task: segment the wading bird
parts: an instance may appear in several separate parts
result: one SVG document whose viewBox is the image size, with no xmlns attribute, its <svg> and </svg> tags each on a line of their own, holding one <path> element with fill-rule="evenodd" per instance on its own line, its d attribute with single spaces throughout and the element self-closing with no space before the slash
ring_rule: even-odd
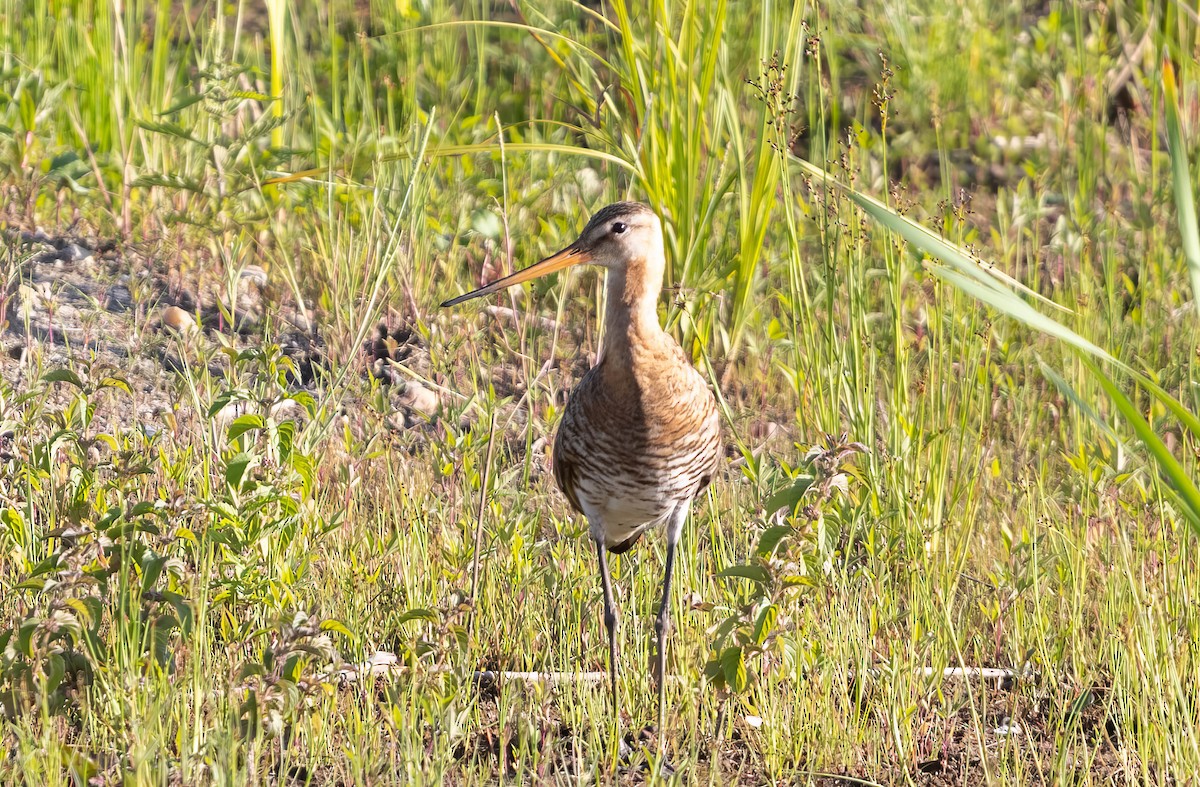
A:
<svg viewBox="0 0 1200 787">
<path fill-rule="evenodd" d="M 576 241 L 557 253 L 525 269 L 442 304 L 444 308 L 586 262 L 607 269 L 603 341 L 596 365 L 585 375 L 567 401 L 553 450 L 553 469 L 557 484 L 575 509 L 586 517 L 597 551 L 604 598 L 613 707 L 619 725 L 620 715 L 617 642 L 618 624 L 606 552 L 620 554 L 630 549 L 647 529 L 664 524 L 666 535 L 666 562 L 656 626 L 657 645 L 658 737 L 662 746 L 665 712 L 664 679 L 671 582 L 677 546 L 692 501 L 706 488 L 718 467 L 720 445 L 718 412 L 712 392 L 678 345 L 660 326 L 656 309 L 666 266 L 660 220 L 648 206 L 623 201 L 597 211 Z"/>
</svg>

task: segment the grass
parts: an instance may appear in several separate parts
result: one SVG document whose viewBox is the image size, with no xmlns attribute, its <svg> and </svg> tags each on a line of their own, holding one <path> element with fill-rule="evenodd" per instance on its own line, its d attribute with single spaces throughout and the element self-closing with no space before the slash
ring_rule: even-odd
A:
<svg viewBox="0 0 1200 787">
<path fill-rule="evenodd" d="M 594 208 L 627 196 L 650 202 L 665 220 L 670 269 L 662 317 L 721 394 L 729 466 L 694 510 L 678 568 L 666 742 L 681 783 L 1180 783 L 1200 769 L 1194 697 L 1200 685 L 1200 574 L 1193 554 L 1197 437 L 1194 178 L 1198 21 L 1182 4 L 998 4 L 770 3 L 758 16 L 728 2 L 452 4 L 339 0 L 330 3 L 0 2 L 0 261 L 5 328 L 0 342 L 0 783 L 474 783 L 657 779 L 614 768 L 615 739 L 603 684 L 478 684 L 478 670 L 602 671 L 606 646 L 593 550 L 549 475 L 548 449 L 564 401 L 598 347 L 602 284 L 592 272 L 502 295 L 498 311 L 437 311 L 436 303 L 569 243 Z M 612 562 L 623 621 L 625 729 L 635 737 L 656 716 L 647 669 L 663 547 L 655 538 Z M 36 230 L 98 250 L 88 264 L 50 263 Z M 162 304 L 183 304 L 204 327 L 194 334 L 158 328 Z M 338 674 L 382 650 L 403 668 L 355 681 Z M 1015 682 L 942 677 L 960 667 L 1011 667 Z M 104 306 L 119 290 L 129 307 Z"/>
</svg>

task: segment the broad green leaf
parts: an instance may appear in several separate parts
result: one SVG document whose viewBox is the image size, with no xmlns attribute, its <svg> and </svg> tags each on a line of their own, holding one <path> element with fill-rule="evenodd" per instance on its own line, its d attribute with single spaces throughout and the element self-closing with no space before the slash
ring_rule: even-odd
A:
<svg viewBox="0 0 1200 787">
<path fill-rule="evenodd" d="M 224 392 L 216 397 L 208 409 L 207 416 L 210 420 L 213 418 L 231 402 L 233 398 L 233 394 L 229 392 Z"/>
<path fill-rule="evenodd" d="M 83 381 L 76 373 L 69 369 L 65 368 L 59 368 L 48 372 L 41 378 L 45 382 L 62 382 L 67 383 L 81 389 L 84 387 Z"/>
<path fill-rule="evenodd" d="M 728 687 L 735 692 L 741 692 L 745 690 L 747 683 L 747 675 L 743 649 L 739 647 L 729 647 L 722 652 L 720 660 L 723 674 Z"/>
<path fill-rule="evenodd" d="M 320 627 L 322 631 L 334 631 L 342 635 L 351 640 L 355 639 L 354 635 L 346 625 L 340 621 L 335 619 L 328 619 L 321 622 Z"/>
<path fill-rule="evenodd" d="M 114 388 L 122 391 L 127 394 L 133 394 L 127 381 L 122 378 L 114 376 L 108 376 L 99 381 L 98 389 Z"/>
<path fill-rule="evenodd" d="M 126 518 L 132 519 L 154 513 L 156 508 L 155 503 L 151 501 L 140 501 L 129 508 L 126 514 Z"/>
<path fill-rule="evenodd" d="M 805 474 L 798 477 L 787 487 L 771 495 L 765 503 L 765 507 L 767 515 L 773 514 L 781 508 L 794 508 L 800 501 L 815 480 L 813 476 Z"/>
<path fill-rule="evenodd" d="M 156 586 L 166 562 L 166 558 L 161 556 L 152 556 L 143 563 L 143 575 L 141 592 L 144 595 L 155 590 Z"/>
<path fill-rule="evenodd" d="M 265 427 L 265 422 L 262 416 L 258 414 L 247 414 L 239 417 L 232 422 L 227 430 L 228 439 L 232 441 L 246 433 L 253 430 L 260 430 Z"/>
<path fill-rule="evenodd" d="M 756 552 L 760 558 L 767 558 L 774 554 L 781 541 L 793 533 L 793 528 L 786 525 L 768 527 L 759 538 L 758 544 L 756 548 Z"/>
<path fill-rule="evenodd" d="M 421 608 L 415 608 L 407 611 L 398 618 L 397 624 L 402 624 L 410 621 L 417 620 L 428 623 L 437 623 L 438 617 L 432 610 Z"/>
<path fill-rule="evenodd" d="M 48 693 L 54 692 L 61 684 L 66 674 L 66 666 L 64 658 L 61 654 L 56 653 L 51 655 L 46 659 L 45 682 L 43 686 L 43 690 Z"/>
<path fill-rule="evenodd" d="M 55 570 L 59 567 L 60 561 L 60 555 L 55 553 L 40 561 L 33 569 L 30 573 L 32 577 L 37 577 Z"/>
<path fill-rule="evenodd" d="M 234 489 L 240 489 L 243 478 L 247 469 L 254 460 L 254 456 L 246 452 L 241 452 L 230 459 L 227 464 L 225 475 L 227 483 Z"/>
<path fill-rule="evenodd" d="M 28 618 L 21 623 L 18 631 L 16 647 L 17 651 L 27 657 L 33 657 L 33 636 L 40 623 L 40 619 L 36 618 Z"/>
<path fill-rule="evenodd" d="M 757 614 L 753 636 L 756 644 L 761 645 L 774 629 L 779 613 L 778 607 L 774 604 L 768 604 Z"/>
</svg>

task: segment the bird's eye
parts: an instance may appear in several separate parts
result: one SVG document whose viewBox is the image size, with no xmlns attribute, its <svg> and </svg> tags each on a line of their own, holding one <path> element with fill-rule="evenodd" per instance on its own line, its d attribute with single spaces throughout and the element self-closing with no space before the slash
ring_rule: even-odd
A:
<svg viewBox="0 0 1200 787">
<path fill-rule="evenodd" d="M 612 224 L 611 229 L 614 234 L 623 234 L 627 229 L 627 225 L 622 222 L 616 222 Z"/>
</svg>

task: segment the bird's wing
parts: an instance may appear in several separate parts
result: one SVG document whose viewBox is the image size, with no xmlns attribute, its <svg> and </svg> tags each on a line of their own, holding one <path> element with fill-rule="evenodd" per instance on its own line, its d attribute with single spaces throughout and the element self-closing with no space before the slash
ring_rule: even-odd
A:
<svg viewBox="0 0 1200 787">
<path fill-rule="evenodd" d="M 577 492 L 580 476 L 580 459 L 572 449 L 571 440 L 564 437 L 573 433 L 577 427 L 573 408 L 569 399 L 559 425 L 552 456 L 552 466 L 556 484 L 577 512 L 584 514 Z"/>
</svg>

